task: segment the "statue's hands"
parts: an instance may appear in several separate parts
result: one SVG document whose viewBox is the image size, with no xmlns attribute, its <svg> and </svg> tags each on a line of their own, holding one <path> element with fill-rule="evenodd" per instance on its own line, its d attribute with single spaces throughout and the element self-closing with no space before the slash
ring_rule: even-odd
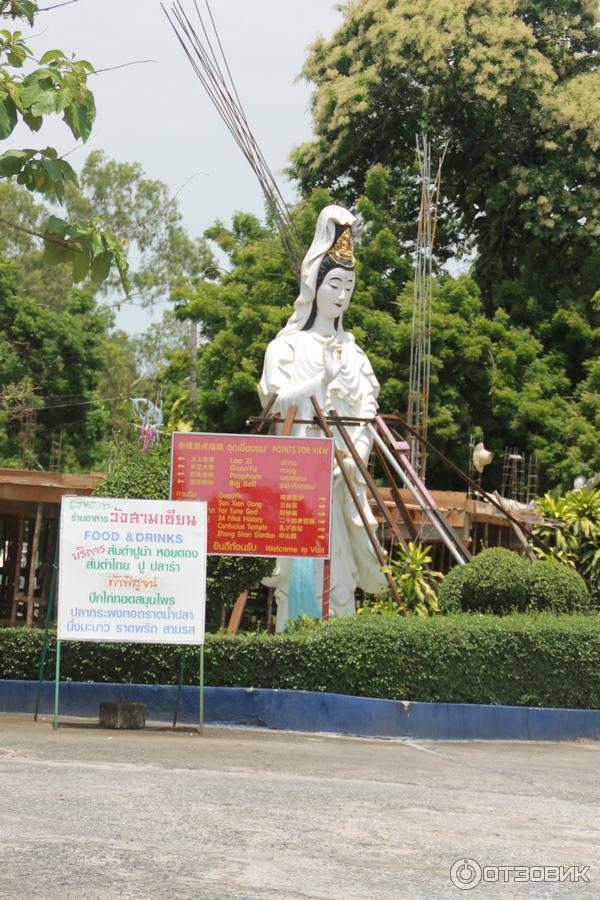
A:
<svg viewBox="0 0 600 900">
<path fill-rule="evenodd" d="M 329 385 L 339 374 L 341 367 L 341 347 L 338 341 L 336 344 L 336 336 L 334 335 L 326 339 L 323 349 L 323 358 L 324 370 L 323 379 L 325 386 Z"/>
<path fill-rule="evenodd" d="M 343 464 L 346 472 L 354 483 L 362 486 L 366 483 L 356 463 L 349 453 L 343 453 Z M 343 478 L 341 469 L 336 459 L 333 471 L 334 480 L 338 480 Z"/>
</svg>

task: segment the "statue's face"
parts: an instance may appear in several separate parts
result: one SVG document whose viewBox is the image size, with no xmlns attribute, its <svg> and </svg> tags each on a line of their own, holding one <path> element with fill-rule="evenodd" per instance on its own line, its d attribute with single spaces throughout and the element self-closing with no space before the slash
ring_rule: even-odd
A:
<svg viewBox="0 0 600 900">
<path fill-rule="evenodd" d="M 341 316 L 348 307 L 353 291 L 355 283 L 355 275 L 353 271 L 335 267 L 328 272 L 316 293 L 317 312 L 327 319 L 334 320 Z"/>
</svg>

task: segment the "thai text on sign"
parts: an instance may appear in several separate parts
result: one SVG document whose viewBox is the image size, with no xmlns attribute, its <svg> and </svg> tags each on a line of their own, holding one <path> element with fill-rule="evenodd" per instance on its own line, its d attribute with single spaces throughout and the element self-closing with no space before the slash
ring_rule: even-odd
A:
<svg viewBox="0 0 600 900">
<path fill-rule="evenodd" d="M 206 566 L 207 507 L 205 503 L 119 499 L 63 497 L 61 509 L 57 635 L 59 640 L 112 641 L 200 645 L 204 642 Z"/>
<path fill-rule="evenodd" d="M 333 447 L 332 439 L 187 433 L 174 433 L 172 446 L 171 495 L 174 501 L 200 499 L 208 501 L 208 554 L 329 558 Z"/>
</svg>

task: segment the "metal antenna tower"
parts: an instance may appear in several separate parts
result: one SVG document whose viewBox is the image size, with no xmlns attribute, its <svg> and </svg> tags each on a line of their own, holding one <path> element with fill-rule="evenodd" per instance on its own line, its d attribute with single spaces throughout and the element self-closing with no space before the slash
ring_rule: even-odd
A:
<svg viewBox="0 0 600 900">
<path fill-rule="evenodd" d="M 408 423 L 423 439 L 427 440 L 431 365 L 431 334 L 433 267 L 433 250 L 437 220 L 442 166 L 447 144 L 444 146 L 435 178 L 432 177 L 431 144 L 423 133 L 417 140 L 417 160 L 421 182 L 421 198 L 419 214 L 415 257 L 410 369 L 407 416 Z M 427 456 L 425 444 L 413 436 L 410 440 L 410 462 L 421 478 L 425 480 Z"/>
</svg>

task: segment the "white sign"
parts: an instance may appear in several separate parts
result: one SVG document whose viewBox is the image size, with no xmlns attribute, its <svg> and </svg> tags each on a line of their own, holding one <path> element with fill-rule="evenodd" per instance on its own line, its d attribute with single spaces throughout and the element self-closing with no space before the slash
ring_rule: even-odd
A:
<svg viewBox="0 0 600 900">
<path fill-rule="evenodd" d="M 61 510 L 57 639 L 62 640 L 112 641 L 199 645 L 204 643 L 206 583 L 207 502 L 182 502 L 82 497 L 63 497 Z"/>
</svg>

